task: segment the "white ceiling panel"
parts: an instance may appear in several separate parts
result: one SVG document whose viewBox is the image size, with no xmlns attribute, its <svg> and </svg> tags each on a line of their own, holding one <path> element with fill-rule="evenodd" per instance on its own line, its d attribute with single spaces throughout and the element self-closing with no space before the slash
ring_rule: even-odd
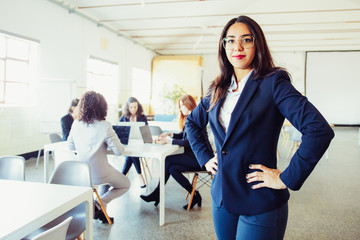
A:
<svg viewBox="0 0 360 240">
<path fill-rule="evenodd" d="M 254 0 L 250 1 L 236 0 L 101 0 L 48 0 L 75 14 L 85 16 L 99 25 L 107 28 L 120 36 L 124 36 L 161 55 L 208 54 L 216 53 L 220 34 L 224 25 L 232 18 L 242 14 L 250 16 L 261 25 L 268 41 L 272 51 L 301 51 L 324 50 L 360 50 L 360 0 Z"/>
</svg>

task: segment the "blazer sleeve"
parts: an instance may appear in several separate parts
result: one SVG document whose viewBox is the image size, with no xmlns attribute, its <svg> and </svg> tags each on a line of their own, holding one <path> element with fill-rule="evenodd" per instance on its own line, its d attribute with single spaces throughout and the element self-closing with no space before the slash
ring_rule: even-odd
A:
<svg viewBox="0 0 360 240">
<path fill-rule="evenodd" d="M 61 118 L 62 137 L 62 140 L 65 141 L 67 140 L 72 124 L 73 123 L 68 120 L 68 115 L 65 115 L 65 116 Z"/>
<path fill-rule="evenodd" d="M 148 125 L 147 118 L 144 114 L 142 115 L 140 115 L 142 116 L 138 118 L 137 121 L 138 122 L 145 122 L 145 125 Z"/>
<path fill-rule="evenodd" d="M 191 147 L 198 161 L 200 166 L 203 167 L 210 159 L 214 157 L 214 154 L 211 148 L 208 147 L 208 143 L 205 138 L 203 132 L 207 125 L 208 121 L 209 97 L 207 97 L 202 99 L 202 100 L 198 105 L 191 113 L 187 118 L 185 125 L 188 140 Z"/>
<path fill-rule="evenodd" d="M 188 139 L 185 137 L 184 132 L 180 132 L 182 133 L 174 133 L 173 136 L 172 143 L 173 145 L 177 145 L 182 146 L 186 148 L 190 148 L 190 145 Z"/>
<path fill-rule="evenodd" d="M 281 173 L 280 177 L 281 179 L 287 187 L 293 190 L 299 190 L 302 185 L 314 168 L 325 152 L 329 145 L 331 140 L 335 136 L 333 131 L 325 119 L 315 107 L 309 102 L 307 98 L 300 94 L 293 86 L 285 73 L 282 74 L 273 82 L 273 100 L 281 114 L 289 120 L 294 127 L 302 133 L 302 141 L 298 149 L 292 158 L 287 168 Z"/>
</svg>

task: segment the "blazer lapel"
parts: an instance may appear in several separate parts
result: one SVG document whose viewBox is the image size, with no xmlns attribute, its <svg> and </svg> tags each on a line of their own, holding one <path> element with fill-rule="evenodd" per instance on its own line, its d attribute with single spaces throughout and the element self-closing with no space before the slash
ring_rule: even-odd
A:
<svg viewBox="0 0 360 240">
<path fill-rule="evenodd" d="M 221 143 L 224 140 L 225 136 L 225 132 L 222 126 L 218 120 L 218 117 L 222 106 L 224 102 L 224 99 L 221 99 L 217 105 L 209 112 L 209 118 L 211 118 L 215 120 L 216 121 L 213 121 L 214 124 L 218 135 L 221 139 Z"/>
<path fill-rule="evenodd" d="M 254 81 L 251 76 L 250 76 L 239 98 L 231 115 L 231 117 L 228 129 L 225 136 L 224 145 L 227 140 L 234 129 L 237 123 L 240 119 L 243 113 L 250 101 L 252 97 L 255 93 L 257 89 L 259 84 L 258 81 Z"/>
</svg>

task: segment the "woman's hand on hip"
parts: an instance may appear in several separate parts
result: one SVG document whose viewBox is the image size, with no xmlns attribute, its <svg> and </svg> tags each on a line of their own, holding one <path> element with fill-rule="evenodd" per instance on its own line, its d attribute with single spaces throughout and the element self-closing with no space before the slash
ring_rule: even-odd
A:
<svg viewBox="0 0 360 240">
<path fill-rule="evenodd" d="M 217 161 L 217 157 L 216 155 L 208 161 L 205 165 L 206 170 L 212 172 L 212 174 L 216 175 L 217 173 L 218 165 Z"/>
<path fill-rule="evenodd" d="M 252 189 L 256 189 L 266 187 L 274 189 L 285 189 L 287 188 L 280 178 L 281 171 L 278 169 L 272 169 L 260 164 L 251 164 L 249 167 L 250 169 L 259 170 L 248 174 L 247 173 L 246 178 L 248 183 L 257 182 L 261 182 L 252 186 Z"/>
</svg>

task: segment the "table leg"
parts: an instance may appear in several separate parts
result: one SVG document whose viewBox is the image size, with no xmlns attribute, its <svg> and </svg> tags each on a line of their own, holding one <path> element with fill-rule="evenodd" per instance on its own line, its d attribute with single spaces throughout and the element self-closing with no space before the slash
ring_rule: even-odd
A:
<svg viewBox="0 0 360 240">
<path fill-rule="evenodd" d="M 92 196 L 92 192 L 91 190 L 87 199 L 89 200 L 87 201 L 86 202 L 86 223 L 85 236 L 86 240 L 93 240 L 93 209 Z"/>
<path fill-rule="evenodd" d="M 44 148 L 44 183 L 48 183 L 49 178 L 49 174 L 48 171 L 49 171 L 48 167 L 49 163 L 49 159 L 50 151 L 46 148 Z"/>
<path fill-rule="evenodd" d="M 162 156 L 159 160 L 160 160 L 160 199 L 159 224 L 160 226 L 164 225 L 165 219 L 165 157 Z"/>
</svg>

